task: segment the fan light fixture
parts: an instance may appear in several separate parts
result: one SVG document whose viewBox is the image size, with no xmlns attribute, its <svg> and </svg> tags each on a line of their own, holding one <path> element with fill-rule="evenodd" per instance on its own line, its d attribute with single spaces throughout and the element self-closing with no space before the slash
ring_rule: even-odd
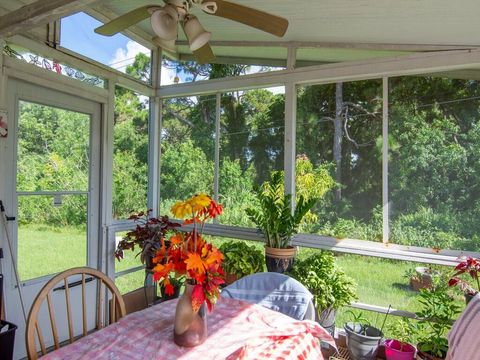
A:
<svg viewBox="0 0 480 360">
<path fill-rule="evenodd" d="M 153 30 L 158 36 L 164 40 L 175 40 L 177 37 L 177 26 L 179 15 L 175 7 L 170 5 L 163 6 L 164 7 L 153 12 L 151 16 L 151 25 Z"/>
<path fill-rule="evenodd" d="M 199 21 L 194 15 L 186 17 L 183 25 L 185 33 L 188 39 L 190 46 L 190 51 L 195 51 L 207 44 L 211 37 L 211 33 L 206 31 L 202 26 Z"/>
</svg>

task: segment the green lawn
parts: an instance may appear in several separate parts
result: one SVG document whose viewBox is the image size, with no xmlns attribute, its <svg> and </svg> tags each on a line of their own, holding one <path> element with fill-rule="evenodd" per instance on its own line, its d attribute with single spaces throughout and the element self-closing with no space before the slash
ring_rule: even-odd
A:
<svg viewBox="0 0 480 360">
<path fill-rule="evenodd" d="M 86 236 L 84 231 L 73 228 L 57 229 L 40 225 L 20 226 L 19 233 L 19 270 L 22 281 L 58 272 L 76 266 L 86 265 Z M 405 271 L 419 265 L 411 262 L 383 259 L 363 256 L 342 254 L 336 256 L 338 266 L 356 281 L 358 285 L 357 292 L 360 302 L 388 307 L 391 303 L 393 308 L 412 311 L 418 310 L 417 293 L 411 290 L 408 285 L 408 280 L 403 277 Z M 122 294 L 143 286 L 145 273 L 141 270 L 117 278 L 116 283 Z M 115 262 L 116 271 L 120 271 L 140 265 L 140 260 L 136 255 L 138 250 L 134 252 L 126 252 L 124 260 Z M 380 326 L 383 317 L 375 313 L 364 312 L 364 314 L 371 322 Z M 341 326 L 348 319 L 347 308 L 340 310 L 337 319 L 337 326 Z M 320 250 L 301 248 L 298 257 L 304 257 Z M 217 245 L 232 239 L 218 238 L 209 238 Z M 249 242 L 257 247 L 263 251 L 263 244 L 256 242 Z M 388 321 L 392 321 L 394 317 Z"/>
</svg>

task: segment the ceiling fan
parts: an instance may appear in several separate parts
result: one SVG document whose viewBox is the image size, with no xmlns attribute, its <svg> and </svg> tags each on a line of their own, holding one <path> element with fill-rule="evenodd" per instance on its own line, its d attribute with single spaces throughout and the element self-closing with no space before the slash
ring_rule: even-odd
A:
<svg viewBox="0 0 480 360">
<path fill-rule="evenodd" d="M 188 40 L 190 49 L 198 63 L 207 63 L 213 61 L 215 57 L 209 44 L 211 33 L 206 31 L 195 16 L 189 13 L 194 6 L 199 8 L 208 14 L 225 18 L 238 22 L 280 37 L 284 35 L 288 27 L 288 20 L 265 12 L 224 0 L 164 0 L 165 6 L 153 5 L 148 5 L 135 9 L 95 29 L 95 32 L 102 35 L 111 36 L 133 25 L 150 17 L 152 28 L 156 35 L 152 40 L 159 46 L 170 52 L 175 52 L 175 41 L 177 37 L 177 25 L 181 24 Z"/>
</svg>

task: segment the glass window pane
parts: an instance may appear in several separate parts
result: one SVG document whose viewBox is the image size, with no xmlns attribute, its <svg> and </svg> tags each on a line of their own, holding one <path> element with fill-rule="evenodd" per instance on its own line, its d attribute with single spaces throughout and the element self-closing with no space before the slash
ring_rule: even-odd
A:
<svg viewBox="0 0 480 360">
<path fill-rule="evenodd" d="M 87 265 L 87 208 L 88 200 L 87 195 L 46 196 L 40 195 L 19 195 L 18 200 L 18 267 L 21 280 L 27 280 L 60 272 L 74 267 Z"/>
<path fill-rule="evenodd" d="M 451 249 L 480 251 L 480 225 L 478 221 L 480 210 L 480 192 L 478 191 L 480 162 L 478 156 L 480 149 L 480 86 L 479 81 L 429 76 L 411 76 L 390 78 L 389 109 L 389 142 L 390 146 L 389 161 L 390 242 L 439 249 Z"/>
<path fill-rule="evenodd" d="M 253 187 L 258 186 L 270 178 L 271 171 L 282 171 L 284 167 L 284 130 L 285 114 L 284 86 L 279 88 L 259 89 L 222 94 L 221 106 L 219 200 L 224 206 L 224 213 L 218 219 L 221 224 L 252 227 L 254 226 L 245 214 L 245 209 L 254 205 L 254 198 Z"/>
<path fill-rule="evenodd" d="M 382 174 L 381 159 L 382 109 L 382 83 L 379 79 L 354 82 L 311 86 L 300 88 L 297 95 L 297 132 L 296 149 L 297 153 L 296 172 L 296 187 L 297 197 L 303 194 L 307 198 L 322 198 L 306 217 L 300 231 L 332 236 L 339 238 L 352 238 L 364 240 L 382 241 L 381 205 Z"/>
<path fill-rule="evenodd" d="M 143 269 L 141 270 L 124 275 L 120 276 L 115 279 L 115 283 L 119 290 L 121 294 L 125 294 L 132 291 L 144 286 L 145 276 L 145 272 Z"/>
<path fill-rule="evenodd" d="M 115 93 L 114 153 L 113 158 L 113 213 L 114 219 L 126 219 L 134 212 L 144 211 L 147 206 L 148 176 L 148 134 L 149 102 L 148 98 L 132 91 L 116 86 Z"/>
<path fill-rule="evenodd" d="M 125 270 L 140 266 L 142 265 L 139 254 L 141 250 L 137 245 L 134 251 L 128 250 L 124 251 L 124 258 L 119 261 L 115 258 L 115 272 L 119 272 Z M 127 232 L 117 232 L 116 235 L 116 244 L 118 244 Z"/>
<path fill-rule="evenodd" d="M 89 179 L 90 141 L 90 115 L 24 101 L 19 101 L 19 116 L 17 166 L 17 191 L 64 191 L 71 190 L 84 191 L 88 190 Z"/>
<path fill-rule="evenodd" d="M 147 48 L 132 40 L 120 33 L 110 36 L 105 36 L 95 33 L 94 29 L 102 25 L 102 23 L 82 11 L 61 19 L 61 46 L 97 61 L 114 69 L 132 76 L 146 82 L 150 83 L 151 51 Z"/>
<path fill-rule="evenodd" d="M 162 214 L 170 214 L 170 208 L 176 201 L 185 199 L 199 192 L 203 192 L 213 195 L 215 131 L 215 108 L 216 100 L 214 95 L 169 99 L 164 101 L 163 108 L 163 126 L 161 136 L 161 176 L 160 189 Z"/>
</svg>

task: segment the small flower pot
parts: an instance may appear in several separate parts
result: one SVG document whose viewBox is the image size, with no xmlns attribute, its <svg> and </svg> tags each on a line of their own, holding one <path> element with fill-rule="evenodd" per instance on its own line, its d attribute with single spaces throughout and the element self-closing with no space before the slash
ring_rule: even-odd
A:
<svg viewBox="0 0 480 360">
<path fill-rule="evenodd" d="M 238 276 L 235 274 L 230 273 L 226 273 L 225 276 L 225 284 L 223 285 L 227 286 L 231 284 L 237 280 L 238 280 Z"/>
<path fill-rule="evenodd" d="M 385 350 L 385 355 L 387 360 L 414 360 L 415 357 L 416 349 L 413 345 L 407 343 L 403 343 L 397 340 L 389 339 L 384 342 Z"/>
<path fill-rule="evenodd" d="M 432 355 L 431 354 L 420 351 L 417 352 L 416 360 L 444 360 L 444 358 L 440 358 Z"/>
<path fill-rule="evenodd" d="M 366 325 L 362 325 L 349 322 L 345 324 L 345 326 L 347 347 L 351 357 L 355 360 L 375 360 L 383 334 L 379 329 Z"/>
<path fill-rule="evenodd" d="M 270 272 L 274 272 L 283 273 L 291 271 L 296 253 L 296 249 L 291 246 L 285 249 L 277 248 L 265 247 L 265 258 L 267 270 Z"/>
<path fill-rule="evenodd" d="M 417 267 L 415 268 L 416 274 L 416 276 L 411 278 L 410 281 L 410 285 L 413 290 L 417 291 L 421 290 L 419 289 L 431 288 L 433 283 L 432 280 L 432 272 L 430 268 L 426 267 Z"/>
<path fill-rule="evenodd" d="M 478 294 L 474 293 L 476 294 L 468 293 L 464 293 L 464 294 L 466 305 L 468 305 L 471 300 Z"/>
</svg>

